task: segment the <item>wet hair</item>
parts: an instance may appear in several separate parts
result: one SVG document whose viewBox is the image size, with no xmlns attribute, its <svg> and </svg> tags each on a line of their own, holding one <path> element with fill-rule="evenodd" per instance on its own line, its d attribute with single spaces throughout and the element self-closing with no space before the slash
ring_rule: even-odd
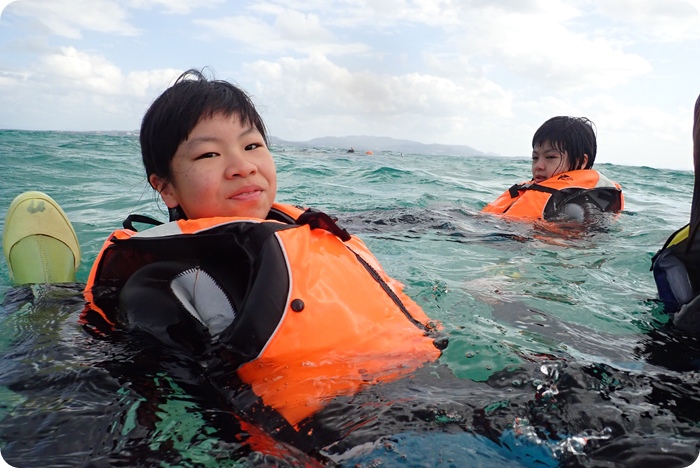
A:
<svg viewBox="0 0 700 468">
<path fill-rule="evenodd" d="M 170 165 L 179 145 L 188 138 L 191 132 L 200 121 L 211 117 L 216 114 L 222 114 L 227 117 L 236 115 L 244 125 L 253 125 L 261 134 L 265 143 L 268 144 L 266 129 L 262 119 L 247 93 L 227 81 L 208 79 L 201 71 L 190 69 L 181 74 L 172 86 L 162 93 L 150 106 L 143 118 L 140 131 L 140 143 L 143 162 L 147 177 L 154 174 L 169 184 L 172 175 Z"/>
<path fill-rule="evenodd" d="M 532 145 L 533 149 L 547 142 L 555 149 L 562 153 L 566 152 L 568 156 L 568 170 L 580 167 L 584 160 L 584 155 L 588 155 L 588 160 L 585 169 L 590 169 L 594 163 L 597 151 L 597 145 L 595 127 L 592 121 L 585 117 L 556 116 L 543 123 L 533 136 Z"/>
</svg>

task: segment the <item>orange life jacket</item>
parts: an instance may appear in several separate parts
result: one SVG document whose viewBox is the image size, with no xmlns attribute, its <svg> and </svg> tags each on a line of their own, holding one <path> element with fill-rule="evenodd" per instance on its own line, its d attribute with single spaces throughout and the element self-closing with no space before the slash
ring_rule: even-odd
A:
<svg viewBox="0 0 700 468">
<path fill-rule="evenodd" d="M 104 291 L 118 291 L 135 271 L 149 263 L 189 256 L 238 268 L 248 268 L 243 277 L 248 279 L 243 292 L 230 292 L 236 303 L 236 319 L 216 338 L 241 364 L 237 369 L 238 378 L 248 384 L 265 405 L 272 407 L 294 426 L 323 407 L 332 397 L 353 394 L 367 384 L 396 379 L 439 357 L 443 345 L 436 338 L 436 327 L 417 304 L 404 294 L 402 284 L 389 277 L 362 241 L 343 230 L 323 213 L 275 204 L 272 211 L 277 219 L 290 219 L 286 222 L 241 218 L 209 218 L 171 222 L 139 233 L 128 229 L 116 230 L 105 243 L 91 270 L 85 292 L 90 308 L 112 324 L 116 323 L 114 295 Z"/>
<path fill-rule="evenodd" d="M 493 202 L 488 204 L 483 208 L 482 212 L 505 215 L 507 217 L 518 218 L 524 220 L 550 220 L 556 218 L 563 206 L 572 203 L 590 203 L 601 211 L 610 212 L 622 211 L 624 204 L 624 199 L 620 185 L 611 181 L 594 169 L 585 169 L 566 172 L 550 178 L 538 184 L 531 181 L 513 185 Z"/>
</svg>

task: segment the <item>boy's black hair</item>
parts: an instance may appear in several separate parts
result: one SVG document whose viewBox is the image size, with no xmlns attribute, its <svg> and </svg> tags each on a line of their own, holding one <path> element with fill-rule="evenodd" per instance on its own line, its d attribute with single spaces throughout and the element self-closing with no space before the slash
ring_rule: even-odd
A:
<svg viewBox="0 0 700 468">
<path fill-rule="evenodd" d="M 585 169 L 590 169 L 594 163 L 597 151 L 597 145 L 595 127 L 592 121 L 585 117 L 556 116 L 543 123 L 533 136 L 532 145 L 533 149 L 538 146 L 548 141 L 555 149 L 561 152 L 568 152 L 568 170 L 579 168 L 584 160 L 584 154 L 589 156 Z"/>
<path fill-rule="evenodd" d="M 262 119 L 248 95 L 242 90 L 230 83 L 225 81 L 207 79 L 201 71 L 190 69 L 181 74 L 172 86 L 162 93 L 150 106 L 143 118 L 140 133 L 140 143 L 143 162 L 148 178 L 152 173 L 167 182 L 171 179 L 170 163 L 180 143 L 186 140 L 193 129 L 202 120 L 220 113 L 226 116 L 236 115 L 243 124 L 251 124 L 259 131 L 267 146 L 268 142 L 265 126 Z"/>
</svg>

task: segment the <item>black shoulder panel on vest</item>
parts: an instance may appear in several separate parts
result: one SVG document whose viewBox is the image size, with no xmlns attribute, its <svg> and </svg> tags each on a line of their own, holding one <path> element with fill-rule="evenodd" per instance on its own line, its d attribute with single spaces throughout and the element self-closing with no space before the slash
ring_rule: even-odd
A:
<svg viewBox="0 0 700 468">
<path fill-rule="evenodd" d="M 157 238 L 137 237 L 121 240 L 114 239 L 114 244 L 104 252 L 100 268 L 97 273 L 93 289 L 94 301 L 105 313 L 114 318 L 119 307 L 118 294 L 128 279 L 142 267 L 158 262 L 175 261 L 198 266 L 207 271 L 221 284 L 226 286 L 226 293 L 234 304 L 237 312 L 235 321 L 221 333 L 220 340 L 227 347 L 243 362 L 258 355 L 279 322 L 284 312 L 289 291 L 289 275 L 285 257 L 274 233 L 296 226 L 277 223 L 236 222 L 195 234 L 169 236 Z"/>
<path fill-rule="evenodd" d="M 221 333 L 220 340 L 241 362 L 246 362 L 255 358 L 259 355 L 281 321 L 286 310 L 286 306 L 290 290 L 290 271 L 283 250 L 276 236 L 268 236 L 257 249 L 257 254 L 251 269 L 251 273 L 245 289 L 246 294 L 238 309 L 237 317 L 231 325 Z"/>
<path fill-rule="evenodd" d="M 573 188 L 567 188 L 559 190 L 555 190 L 544 209 L 543 216 L 545 220 L 555 220 L 560 213 L 563 207 L 568 204 L 576 204 L 582 206 L 586 213 L 599 212 L 616 212 L 621 210 L 622 204 L 622 198 L 620 189 L 612 187 L 599 187 L 591 189 Z"/>
</svg>

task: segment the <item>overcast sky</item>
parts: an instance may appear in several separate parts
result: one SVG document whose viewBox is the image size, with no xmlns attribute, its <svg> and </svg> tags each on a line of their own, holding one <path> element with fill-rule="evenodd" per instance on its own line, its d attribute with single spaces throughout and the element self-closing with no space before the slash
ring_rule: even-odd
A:
<svg viewBox="0 0 700 468">
<path fill-rule="evenodd" d="M 136 130 L 148 105 L 185 69 L 211 66 L 217 78 L 233 81 L 252 95 L 272 135 L 296 142 L 324 136 L 369 135 L 408 139 L 425 143 L 463 144 L 505 156 L 530 156 L 532 135 L 541 123 L 553 115 L 587 116 L 597 125 L 599 150 L 597 162 L 692 170 L 692 111 L 700 89 L 700 0 L 254 0 L 0 0 L 0 128 L 42 130 Z"/>
</svg>

